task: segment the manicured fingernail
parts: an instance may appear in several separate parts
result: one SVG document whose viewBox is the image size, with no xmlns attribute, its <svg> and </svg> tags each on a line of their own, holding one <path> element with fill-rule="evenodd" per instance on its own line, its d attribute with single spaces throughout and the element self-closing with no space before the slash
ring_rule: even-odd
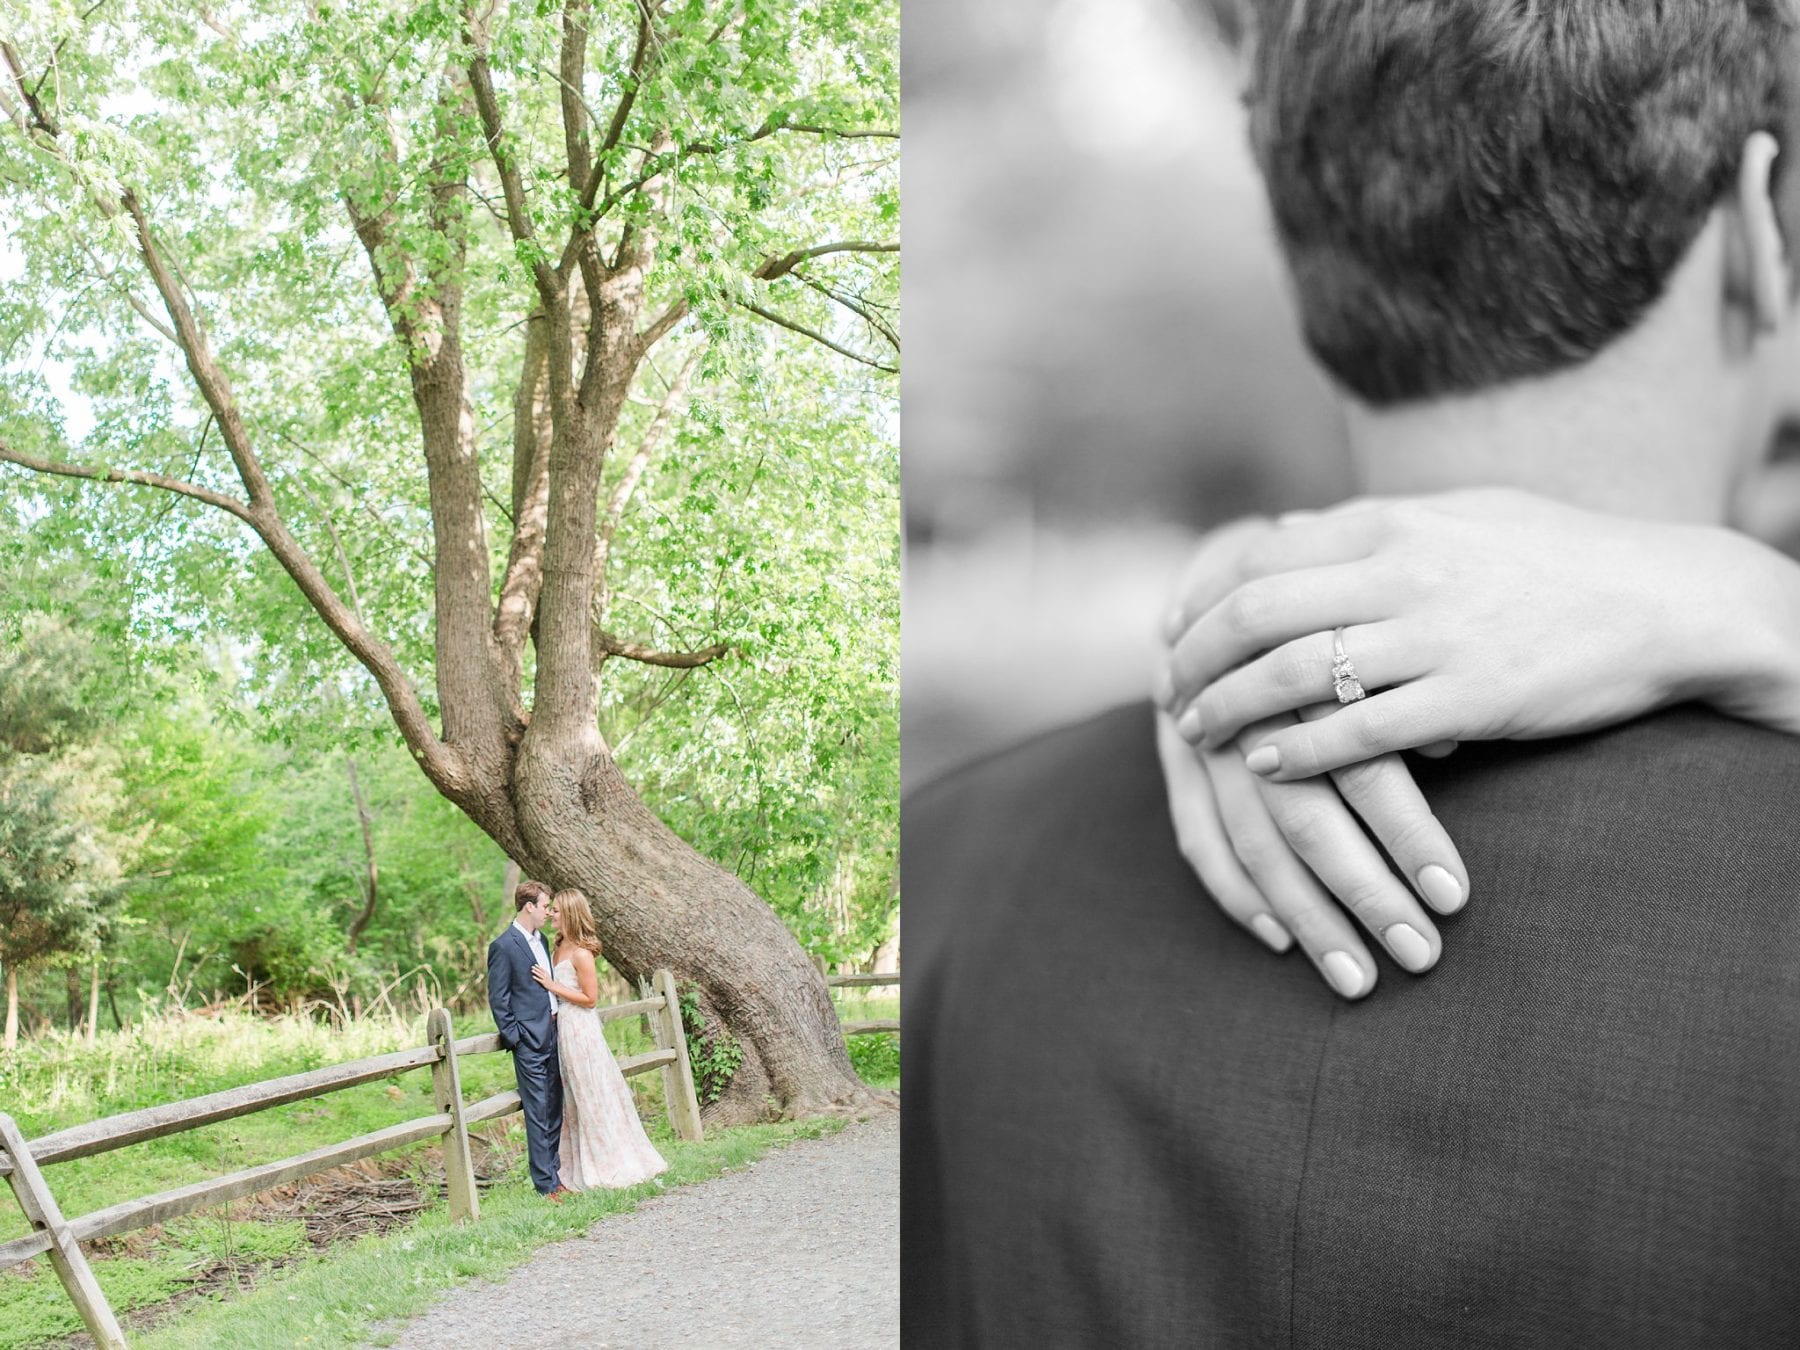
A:
<svg viewBox="0 0 1800 1350">
<path fill-rule="evenodd" d="M 1285 953 L 1292 944 L 1292 936 L 1278 923 L 1266 914 L 1257 914 L 1251 920 L 1251 926 L 1258 938 L 1274 951 L 1278 953 Z"/>
<path fill-rule="evenodd" d="M 1359 964 L 1347 952 L 1333 951 L 1326 954 L 1321 963 L 1327 978 L 1338 993 L 1346 998 L 1354 998 L 1361 994 L 1365 986 L 1365 975 Z"/>
<path fill-rule="evenodd" d="M 1190 705 L 1176 720 L 1176 729 L 1183 738 L 1191 743 L 1199 741 L 1203 733 L 1203 727 L 1197 706 Z"/>
<path fill-rule="evenodd" d="M 1432 905 L 1441 913 L 1451 913 L 1460 908 L 1466 899 L 1461 885 L 1455 877 L 1440 865 L 1433 864 L 1425 867 L 1418 873 L 1418 883 L 1421 891 Z"/>
<path fill-rule="evenodd" d="M 1390 951 L 1403 967 L 1411 971 L 1421 971 L 1430 964 L 1431 956 L 1429 944 L 1417 930 L 1405 923 L 1397 923 L 1384 930 L 1383 938 Z"/>
<path fill-rule="evenodd" d="M 1245 757 L 1245 766 L 1252 772 L 1265 777 L 1278 771 L 1281 765 L 1280 753 L 1277 747 L 1266 745 L 1259 747 Z"/>
<path fill-rule="evenodd" d="M 1167 709 L 1171 706 L 1174 696 L 1174 683 L 1172 673 L 1164 664 L 1154 675 L 1152 692 L 1154 700 L 1158 707 Z"/>
</svg>

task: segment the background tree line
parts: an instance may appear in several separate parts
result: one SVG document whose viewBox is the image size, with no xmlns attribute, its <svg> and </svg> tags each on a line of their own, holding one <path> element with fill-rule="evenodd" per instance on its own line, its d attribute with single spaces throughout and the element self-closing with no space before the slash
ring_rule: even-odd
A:
<svg viewBox="0 0 1800 1350">
<path fill-rule="evenodd" d="M 36 1028 L 109 1026 L 163 1010 L 223 1003 L 342 1016 L 425 983 L 444 1000 L 480 1005 L 486 943 L 509 919 L 506 856 L 420 777 L 383 715 L 353 696 L 294 701 L 287 675 L 258 662 L 253 644 L 145 619 L 156 607 L 134 570 L 92 555 L 34 493 L 12 492 L 0 506 L 0 980 L 6 991 L 5 1045 Z M 659 810 L 695 845 L 753 881 L 808 950 L 829 962 L 868 964 L 881 944 L 897 940 L 897 575 L 884 559 L 896 491 L 892 463 L 872 460 L 865 513 L 798 513 L 785 547 L 768 555 L 767 572 L 801 585 L 748 587 L 736 602 L 757 607 L 771 656 L 621 685 L 605 710 L 612 738 Z M 820 658 L 833 644 L 856 661 Z"/>
<path fill-rule="evenodd" d="M 396 751 L 491 844 L 542 879 L 588 890 L 612 959 L 627 976 L 666 964 L 692 984 L 706 1026 L 741 1041 L 745 1062 L 719 1112 L 733 1119 L 870 1101 L 846 1058 L 830 997 L 802 948 L 854 930 L 862 893 L 892 905 L 898 544 L 896 443 L 898 152 L 897 6 L 860 0 L 578 0 L 533 4 L 384 0 L 304 8 L 242 0 L 202 11 L 167 1 L 0 3 L 0 196 L 8 256 L 0 275 L 0 459 L 21 469 L 22 529 L 57 533 L 82 560 L 116 570 L 115 625 L 136 692 L 157 672 L 169 725 L 199 738 L 192 776 L 162 786 L 171 802 L 218 773 L 256 783 L 211 804 L 221 822 L 266 804 L 274 823 L 241 822 L 260 866 L 281 861 L 278 843 L 332 801 L 348 827 L 279 872 L 285 896 L 263 952 L 240 945 L 242 979 L 322 967 L 314 934 L 342 928 L 345 961 L 411 957 L 450 930 L 383 947 L 402 902 L 385 819 L 431 820 L 388 773 Z M 142 919 L 162 879 L 162 942 L 209 924 L 227 900 L 174 881 L 200 875 L 163 826 L 125 875 L 127 918 Z M 204 857 L 201 802 L 177 813 Z M 239 740 L 285 748 L 276 772 Z M 447 829 L 432 863 L 460 872 Z M 495 855 L 469 841 L 471 876 Z"/>
</svg>

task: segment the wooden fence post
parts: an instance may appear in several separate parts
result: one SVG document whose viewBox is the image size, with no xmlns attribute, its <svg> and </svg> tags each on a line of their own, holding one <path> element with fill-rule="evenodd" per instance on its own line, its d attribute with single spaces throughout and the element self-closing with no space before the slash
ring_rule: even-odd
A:
<svg viewBox="0 0 1800 1350">
<path fill-rule="evenodd" d="M 453 1222 L 479 1219 L 480 1203 L 472 1163 L 451 1016 L 447 1009 L 439 1008 L 431 1013 L 427 1023 L 430 1042 L 441 1050 L 443 1056 L 432 1067 L 436 1111 L 450 1114 L 451 1124 L 441 1137 L 450 1214 Z"/>
<path fill-rule="evenodd" d="M 74 1238 L 25 1143 L 17 1125 L 9 1115 L 0 1112 L 0 1146 L 13 1164 L 7 1177 L 23 1211 L 35 1228 L 45 1231 L 52 1243 L 47 1253 L 58 1276 L 97 1345 L 104 1350 L 127 1350 L 126 1339 L 79 1245 Z"/>
<path fill-rule="evenodd" d="M 675 979 L 668 969 L 657 969 L 654 975 L 655 990 L 665 1000 L 661 1016 L 662 1035 L 658 1038 L 662 1047 L 674 1050 L 674 1060 L 662 1069 L 665 1098 L 669 1121 L 679 1138 L 691 1142 L 700 1142 L 704 1136 Z"/>
<path fill-rule="evenodd" d="M 661 1024 L 648 1012 L 640 1017 L 641 1027 L 644 1034 L 660 1046 L 663 1039 Z M 649 978 L 639 974 L 636 981 L 639 1000 L 647 1000 L 658 996 Z"/>
</svg>

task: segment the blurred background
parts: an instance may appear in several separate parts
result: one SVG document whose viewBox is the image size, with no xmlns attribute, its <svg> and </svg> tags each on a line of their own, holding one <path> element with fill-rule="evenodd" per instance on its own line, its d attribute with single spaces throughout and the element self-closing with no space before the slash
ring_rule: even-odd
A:
<svg viewBox="0 0 1800 1350">
<path fill-rule="evenodd" d="M 906 137 L 905 298 L 909 344 L 903 388 L 906 539 L 903 625 L 904 779 L 908 788 L 1033 731 L 1145 694 L 1168 581 L 1200 529 L 1247 512 L 1323 504 L 1345 495 L 1349 477 L 1338 418 L 1324 383 L 1303 355 L 1247 140 L 1233 53 L 1203 0 L 906 0 L 903 42 Z"/>
</svg>

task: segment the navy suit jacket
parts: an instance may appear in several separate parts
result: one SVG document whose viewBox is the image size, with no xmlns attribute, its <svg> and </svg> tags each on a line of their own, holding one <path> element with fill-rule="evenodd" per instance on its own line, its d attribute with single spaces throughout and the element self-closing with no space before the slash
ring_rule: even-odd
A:
<svg viewBox="0 0 1800 1350">
<path fill-rule="evenodd" d="M 536 1055 L 554 1054 L 556 1047 L 556 1031 L 550 994 L 530 976 L 535 959 L 529 943 L 515 925 L 511 925 L 488 946 L 488 998 L 503 1045 L 509 1050 Z M 545 942 L 546 956 L 550 949 Z"/>
<path fill-rule="evenodd" d="M 1218 910 L 1177 852 L 1146 705 L 1047 736 L 919 790 L 903 808 L 908 974 L 902 1285 L 905 1343 L 920 1347 L 1316 1347 L 1323 1350 L 1800 1346 L 1800 740 L 1687 708 L 1571 740 L 1465 746 L 1447 761 L 1415 765 L 1421 786 L 1460 849 L 1474 884 L 1466 910 L 1446 920 L 1441 964 L 1420 978 L 1383 963 L 1378 988 L 1358 1004 L 1336 999 L 1299 954 L 1278 960 Z"/>
</svg>

